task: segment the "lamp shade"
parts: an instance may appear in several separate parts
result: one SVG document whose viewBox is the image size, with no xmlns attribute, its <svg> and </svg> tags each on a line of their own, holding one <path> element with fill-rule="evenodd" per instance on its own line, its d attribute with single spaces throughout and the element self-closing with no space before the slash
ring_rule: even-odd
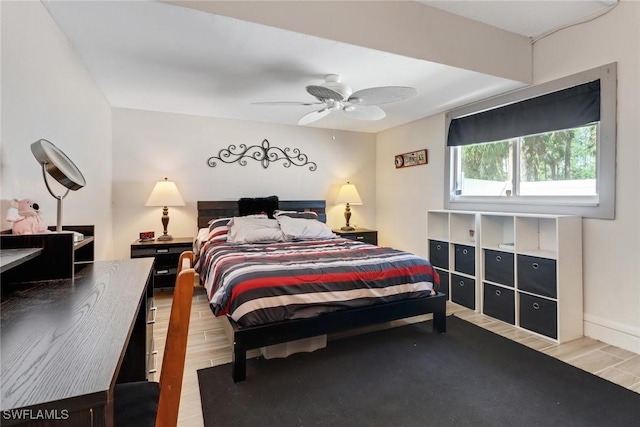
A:
<svg viewBox="0 0 640 427">
<path fill-rule="evenodd" d="M 352 205 L 362 205 L 362 200 L 354 184 L 348 182 L 345 184 L 343 184 L 338 194 L 336 202 L 338 204 L 344 203 L 348 203 Z"/>
<path fill-rule="evenodd" d="M 166 177 L 163 181 L 158 181 L 155 185 L 145 205 L 146 206 L 184 206 L 185 203 L 178 190 L 177 187 L 173 181 L 169 181 Z"/>
</svg>

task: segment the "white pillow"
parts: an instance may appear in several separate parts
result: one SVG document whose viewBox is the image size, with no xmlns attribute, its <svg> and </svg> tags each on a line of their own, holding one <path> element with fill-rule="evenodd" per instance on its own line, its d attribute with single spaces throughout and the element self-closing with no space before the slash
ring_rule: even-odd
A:
<svg viewBox="0 0 640 427">
<path fill-rule="evenodd" d="M 277 217 L 277 220 L 284 235 L 288 239 L 328 239 L 337 238 L 338 236 L 332 232 L 330 228 L 326 224 L 314 219 L 291 218 L 287 216 L 282 215 Z"/>
<path fill-rule="evenodd" d="M 228 228 L 229 227 L 233 226 L 234 222 L 239 219 L 250 219 L 248 220 L 255 219 L 266 219 L 269 217 L 265 214 L 250 214 L 252 215 L 248 215 L 239 217 L 232 217 L 227 224 Z"/>
<path fill-rule="evenodd" d="M 256 243 L 263 242 L 284 241 L 284 235 L 275 219 L 264 218 L 234 217 L 230 223 L 230 228 L 227 239 L 228 242 L 237 243 Z"/>
<path fill-rule="evenodd" d="M 277 219 L 278 216 L 287 216 L 293 218 L 318 219 L 318 213 L 311 211 L 305 211 L 301 212 L 295 211 L 289 211 L 275 210 L 274 213 L 274 217 Z"/>
</svg>

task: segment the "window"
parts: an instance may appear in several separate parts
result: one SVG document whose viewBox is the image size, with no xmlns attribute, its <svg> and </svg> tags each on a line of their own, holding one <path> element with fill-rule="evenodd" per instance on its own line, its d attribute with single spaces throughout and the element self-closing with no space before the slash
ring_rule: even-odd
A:
<svg viewBox="0 0 640 427">
<path fill-rule="evenodd" d="M 586 126 L 570 129 L 520 137 L 496 142 L 481 143 L 457 147 L 456 157 L 460 159 L 460 164 L 454 167 L 456 196 L 592 196 L 595 203 L 597 194 L 596 184 L 597 136 L 598 123 L 594 123 Z"/>
<path fill-rule="evenodd" d="M 518 162 L 520 169 L 517 194 L 524 196 L 597 196 L 596 182 L 597 138 L 598 123 L 586 126 L 524 137 L 517 140 L 519 157 Z"/>
<path fill-rule="evenodd" d="M 615 191 L 615 63 L 539 86 L 529 88 L 447 113 L 448 139 L 445 206 L 450 209 L 566 214 L 572 214 L 598 218 L 614 219 Z"/>
</svg>

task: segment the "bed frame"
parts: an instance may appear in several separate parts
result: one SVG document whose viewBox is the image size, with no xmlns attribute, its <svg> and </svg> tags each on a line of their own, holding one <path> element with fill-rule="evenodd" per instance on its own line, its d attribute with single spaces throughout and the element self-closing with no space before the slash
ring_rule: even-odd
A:
<svg viewBox="0 0 640 427">
<path fill-rule="evenodd" d="M 440 333 L 446 333 L 446 297 L 442 292 L 434 296 L 399 301 L 326 313 L 313 318 L 297 319 L 249 327 L 242 327 L 228 317 L 233 333 L 232 377 L 235 383 L 246 379 L 246 351 L 270 345 L 361 327 L 424 314 L 433 313 L 433 329 Z M 206 227 L 209 220 L 223 217 L 238 216 L 238 201 L 199 201 L 197 205 L 198 209 L 198 228 Z M 309 201 L 279 201 L 279 210 L 315 211 L 322 222 L 326 222 L 325 208 L 327 203 L 323 200 L 313 200 Z"/>
</svg>

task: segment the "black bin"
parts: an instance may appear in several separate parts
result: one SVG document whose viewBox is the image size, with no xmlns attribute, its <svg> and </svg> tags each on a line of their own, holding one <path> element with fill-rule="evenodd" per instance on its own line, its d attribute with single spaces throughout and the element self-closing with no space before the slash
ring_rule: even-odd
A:
<svg viewBox="0 0 640 427">
<path fill-rule="evenodd" d="M 451 301 L 471 309 L 475 310 L 475 280 L 473 279 L 455 274 L 451 274 L 450 291 L 451 289 Z"/>
<path fill-rule="evenodd" d="M 524 328 L 557 340 L 557 303 L 554 301 L 526 294 L 520 293 L 519 310 L 519 314 L 520 326 Z"/>
<path fill-rule="evenodd" d="M 438 267 L 449 270 L 449 244 L 446 242 L 434 240 L 429 240 L 429 260 L 434 267 Z"/>
<path fill-rule="evenodd" d="M 465 245 L 455 244 L 454 265 L 455 271 L 471 275 L 475 275 L 475 247 Z"/>
<path fill-rule="evenodd" d="M 515 323 L 515 306 L 514 291 L 510 289 L 501 287 L 486 283 L 483 283 L 483 313 L 492 317 L 514 325 Z"/>
<path fill-rule="evenodd" d="M 535 294 L 552 298 L 556 298 L 557 294 L 557 285 L 556 260 L 524 255 L 517 255 L 518 279 L 518 288 L 525 291 Z"/>
<path fill-rule="evenodd" d="M 449 298 L 450 293 L 449 288 L 449 272 L 444 270 L 439 269 L 435 268 L 437 269 L 433 269 L 438 273 L 440 280 L 440 286 L 437 291 L 444 293 L 447 297 L 448 300 Z"/>
<path fill-rule="evenodd" d="M 512 287 L 514 286 L 514 253 L 498 251 L 485 249 L 484 264 L 484 279 L 496 283 Z"/>
</svg>

